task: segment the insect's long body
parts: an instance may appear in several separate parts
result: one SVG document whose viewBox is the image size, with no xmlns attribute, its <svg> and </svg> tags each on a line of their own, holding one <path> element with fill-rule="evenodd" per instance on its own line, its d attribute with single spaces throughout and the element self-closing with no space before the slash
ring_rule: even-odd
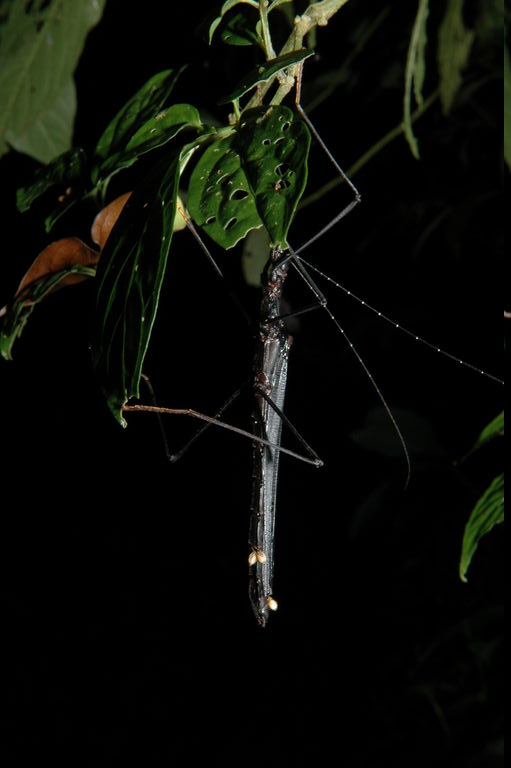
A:
<svg viewBox="0 0 511 768">
<path fill-rule="evenodd" d="M 274 540 L 276 501 L 279 461 L 280 453 L 276 446 L 280 445 L 282 426 L 282 420 L 278 412 L 283 410 L 287 376 L 288 358 L 291 341 L 280 318 L 280 302 L 282 289 L 289 267 L 289 262 L 279 265 L 280 249 L 273 249 L 271 256 L 269 272 L 263 287 L 258 340 L 254 360 L 254 387 L 255 403 L 253 415 L 253 427 L 255 435 L 268 441 L 272 446 L 253 443 L 253 479 L 249 534 L 249 598 L 258 623 L 265 627 L 270 611 L 277 609 L 277 603 L 273 596 Z"/>
</svg>

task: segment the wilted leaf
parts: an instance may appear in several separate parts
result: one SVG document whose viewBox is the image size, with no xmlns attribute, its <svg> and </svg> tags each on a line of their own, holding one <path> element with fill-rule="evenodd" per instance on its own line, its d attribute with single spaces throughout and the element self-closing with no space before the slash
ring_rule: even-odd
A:
<svg viewBox="0 0 511 768">
<path fill-rule="evenodd" d="M 113 200 L 98 213 L 94 220 L 91 230 L 91 235 L 92 239 L 102 250 L 114 225 L 132 192 L 127 192 Z"/>
<path fill-rule="evenodd" d="M 426 23 L 429 11 L 429 0 L 420 0 L 409 44 L 406 65 L 404 99 L 404 133 L 414 157 L 419 159 L 419 153 L 417 141 L 412 129 L 411 104 L 413 90 L 416 101 L 420 107 L 423 102 L 422 90 L 425 77 L 425 52 L 427 41 Z"/>
<path fill-rule="evenodd" d="M 19 337 L 35 305 L 52 292 L 67 285 L 75 284 L 94 275 L 99 256 L 99 252 L 91 248 L 77 238 L 66 238 L 51 243 L 36 258 L 22 279 L 11 303 L 0 310 L 0 317 L 5 316 L 0 337 L 0 350 L 5 359 L 11 359 L 13 342 Z"/>
<path fill-rule="evenodd" d="M 32 284 L 49 274 L 59 272 L 77 264 L 85 266 L 96 266 L 99 256 L 99 252 L 91 248 L 77 238 L 64 238 L 50 244 L 38 255 L 22 279 L 16 292 L 13 302 L 25 301 L 29 289 Z M 7 309 L 5 306 L 0 312 L 0 316 L 4 315 Z"/>
<path fill-rule="evenodd" d="M 466 574 L 474 554 L 482 537 L 488 533 L 497 524 L 504 522 L 504 474 L 496 477 L 477 503 L 472 512 L 464 532 L 459 570 L 461 580 L 467 582 Z"/>
<path fill-rule="evenodd" d="M 13 146 L 42 162 L 48 162 L 69 148 L 76 95 L 71 77 L 79 58 L 88 32 L 100 20 L 105 0 L 76 0 L 72 3 L 65 0 L 35 0 L 29 4 L 21 0 L 15 0 L 10 4 L 8 17 L 3 27 L 0 54 L 0 155 L 7 150 L 7 145 Z"/>
<path fill-rule="evenodd" d="M 22 279 L 11 303 L 0 309 L 0 317 L 5 316 L 0 342 L 1 353 L 7 359 L 11 359 L 13 343 L 20 335 L 35 305 L 54 291 L 69 285 L 75 284 L 95 275 L 96 267 L 102 250 L 118 217 L 131 193 L 126 193 L 113 201 L 98 213 L 93 223 L 91 234 L 93 241 L 99 246 L 99 250 L 93 249 L 77 238 L 66 238 L 53 242 L 38 255 Z"/>
<path fill-rule="evenodd" d="M 456 95 L 462 83 L 462 72 L 467 63 L 474 38 L 475 32 L 466 28 L 463 21 L 463 6 L 464 0 L 449 0 L 443 19 L 438 32 L 438 66 L 440 78 L 440 97 L 444 114 L 448 114 L 451 108 Z"/>
</svg>

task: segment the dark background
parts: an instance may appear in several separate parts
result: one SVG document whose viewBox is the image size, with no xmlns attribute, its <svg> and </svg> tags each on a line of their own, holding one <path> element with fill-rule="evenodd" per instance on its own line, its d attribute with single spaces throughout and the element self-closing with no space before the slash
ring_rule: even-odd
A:
<svg viewBox="0 0 511 768">
<path fill-rule="evenodd" d="M 463 585 L 457 575 L 463 529 L 474 503 L 501 468 L 500 445 L 491 445 L 460 463 L 485 425 L 501 408 L 501 387 L 406 338 L 325 282 L 329 305 L 366 362 L 400 424 L 411 454 L 412 476 L 405 492 L 406 461 L 388 420 L 381 433 L 365 428 L 367 416 L 380 402 L 348 346 L 321 310 L 294 321 L 286 412 L 326 464 L 320 471 L 281 457 L 275 590 L 281 608 L 264 631 L 256 627 L 246 595 L 246 542 L 251 483 L 251 442 L 212 428 L 176 466 L 167 464 L 157 423 L 147 415 L 132 415 L 124 432 L 109 415 L 93 377 L 87 346 L 92 283 L 61 291 L 35 310 L 9 364 L 1 360 L 2 512 L 2 764 L 23 766 L 32 755 L 65 765 L 112 766 L 131 758 L 146 766 L 191 765 L 206 754 L 212 765 L 344 765 L 350 768 L 445 765 L 472 768 L 502 764 L 503 531 L 495 530 L 482 542 Z M 477 3 L 466 3 L 467 24 L 480 26 L 463 86 L 449 118 L 435 105 L 416 125 L 422 160 L 414 160 L 402 136 L 377 155 L 355 178 L 364 202 L 304 256 L 405 327 L 485 370 L 501 375 L 502 185 L 501 37 L 483 34 Z M 253 51 L 205 45 L 193 32 L 199 16 L 196 6 L 145 1 L 143 6 L 108 0 L 103 20 L 90 35 L 76 75 L 79 105 L 74 142 L 90 151 L 108 120 L 146 79 L 161 69 L 191 64 L 173 94 L 222 122 L 227 114 L 215 104 L 254 63 Z M 254 341 L 189 233 L 176 234 L 146 367 L 161 403 L 212 412 L 249 376 Z M 347 68 L 345 81 L 312 116 L 329 147 L 345 169 L 401 120 L 404 68 L 414 9 L 398 1 Z M 37 164 L 13 152 L 1 160 L 3 227 L 0 306 L 8 301 L 33 257 L 46 245 L 43 205 L 24 215 L 15 213 L 15 187 L 28 181 Z M 318 33 L 316 60 L 306 62 L 303 104 L 321 89 L 320 77 L 341 65 L 365 33 L 369 10 L 353 2 Z M 300 213 L 289 237 L 296 247 L 350 200 L 348 192 L 340 188 Z M 237 252 L 214 253 L 255 320 L 258 292 L 243 285 Z M 55 236 L 87 235 L 94 212 L 84 210 L 58 225 Z M 335 174 L 316 146 L 311 154 L 311 191 Z M 426 95 L 437 86 L 435 39 L 439 19 L 431 13 Z M 177 449 L 196 426 L 176 418 L 167 422 L 170 444 Z M 286 296 L 292 310 L 310 302 L 299 281 L 290 277 Z M 237 402 L 226 419 L 250 429 L 250 398 Z M 112 184 L 112 196 L 136 181 L 135 171 Z"/>
</svg>

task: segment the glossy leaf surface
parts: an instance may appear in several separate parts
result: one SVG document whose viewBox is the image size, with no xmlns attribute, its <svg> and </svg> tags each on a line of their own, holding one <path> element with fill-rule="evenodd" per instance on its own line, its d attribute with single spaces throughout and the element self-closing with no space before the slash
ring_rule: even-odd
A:
<svg viewBox="0 0 511 768">
<path fill-rule="evenodd" d="M 177 156 L 160 161 L 130 197 L 108 239 L 98 268 L 96 301 L 91 340 L 92 358 L 98 380 L 105 394 L 108 406 L 118 421 L 125 427 L 122 408 L 129 398 L 138 395 L 140 377 L 144 358 L 155 318 L 173 230 L 181 159 Z"/>
<path fill-rule="evenodd" d="M 496 477 L 477 503 L 472 512 L 464 532 L 461 557 L 459 569 L 461 581 L 467 581 L 466 574 L 474 554 L 482 537 L 491 531 L 495 525 L 504 522 L 504 474 Z"/>
<path fill-rule="evenodd" d="M 216 140 L 204 152 L 191 174 L 187 202 L 187 206 L 193 221 L 218 244 L 225 248 L 231 248 L 252 229 L 261 226 L 261 220 L 258 214 L 253 194 L 242 166 L 240 155 L 232 146 L 236 136 L 232 135 L 225 139 Z"/>
<path fill-rule="evenodd" d="M 7 360 L 12 359 L 12 348 L 15 341 L 21 334 L 29 317 L 37 304 L 44 299 L 51 293 L 58 289 L 70 284 L 80 282 L 95 275 L 96 267 L 77 263 L 68 267 L 45 273 L 26 286 L 21 293 L 15 299 L 12 304 L 0 310 L 0 315 L 5 315 L 0 336 L 0 354 Z M 92 264 L 95 259 L 90 259 Z"/>
<path fill-rule="evenodd" d="M 151 77 L 118 112 L 109 124 L 101 136 L 95 148 L 93 163 L 92 179 L 95 183 L 104 172 L 103 168 L 104 164 L 108 165 L 110 157 L 125 150 L 130 140 L 143 125 L 161 111 L 183 69 L 178 70 L 165 70 Z"/>
<path fill-rule="evenodd" d="M 257 0 L 226 0 L 221 7 L 219 15 L 214 18 L 209 27 L 209 43 L 211 44 L 212 39 L 215 32 L 225 15 L 237 5 L 249 5 L 258 11 L 259 7 Z"/>
<path fill-rule="evenodd" d="M 38 198 L 51 188 L 55 186 L 72 185 L 83 178 L 86 166 L 86 159 L 84 151 L 80 148 L 76 148 L 62 154 L 47 166 L 43 166 L 35 173 L 33 182 L 29 186 L 18 188 L 17 193 L 17 207 L 20 212 L 26 212 Z"/>
<path fill-rule="evenodd" d="M 481 432 L 473 448 L 475 450 L 496 437 L 504 437 L 504 411 L 501 411 Z"/>
<path fill-rule="evenodd" d="M 218 103 L 225 104 L 237 100 L 257 85 L 267 81 L 286 68 L 298 63 L 313 55 L 314 51 L 310 49 L 291 51 L 291 52 L 270 60 L 256 67 L 250 71 L 236 87 L 232 93 L 222 98 Z"/>
<path fill-rule="evenodd" d="M 285 248 L 288 231 L 307 181 L 307 162 L 311 139 L 309 130 L 301 119 L 287 107 L 281 105 L 267 108 L 260 108 L 246 112 L 243 117 L 232 146 L 238 151 L 252 192 L 259 215 L 269 233 L 272 245 L 278 245 Z"/>
<path fill-rule="evenodd" d="M 154 149 L 162 146 L 176 136 L 179 132 L 188 127 L 198 129 L 202 125 L 199 114 L 196 108 L 188 104 L 176 104 L 157 113 L 141 125 L 131 137 L 125 147 L 118 152 L 114 153 L 104 161 L 101 167 L 102 174 L 107 175 L 132 165 L 142 155 Z"/>
</svg>

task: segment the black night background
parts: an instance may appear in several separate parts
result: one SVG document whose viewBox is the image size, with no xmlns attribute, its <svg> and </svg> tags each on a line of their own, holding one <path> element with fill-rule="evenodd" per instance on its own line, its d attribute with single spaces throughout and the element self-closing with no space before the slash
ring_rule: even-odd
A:
<svg viewBox="0 0 511 768">
<path fill-rule="evenodd" d="M 8 362 L 0 360 L 2 464 L 1 566 L 2 662 L 1 765 L 23 766 L 37 761 L 102 768 L 134 761 L 141 766 L 240 765 L 486 768 L 503 764 L 503 531 L 497 527 L 482 541 L 463 584 L 457 574 L 463 530 L 475 502 L 502 467 L 501 445 L 495 442 L 465 459 L 482 429 L 502 408 L 502 387 L 411 340 L 319 277 L 330 308 L 369 368 L 404 433 L 412 463 L 409 487 L 404 452 L 370 382 L 344 339 L 321 309 L 293 319 L 286 414 L 326 464 L 317 470 L 282 455 L 277 518 L 275 592 L 280 605 L 265 631 L 256 626 L 247 597 L 247 531 L 251 484 L 251 441 L 212 427 L 175 466 L 167 462 L 156 418 L 131 413 L 126 431 L 113 421 L 95 381 L 88 349 L 93 281 L 59 291 L 35 309 Z M 479 27 L 462 88 L 448 117 L 437 102 L 414 124 L 422 159 L 414 160 L 403 135 L 388 144 L 354 175 L 363 202 L 303 256 L 404 327 L 491 374 L 502 376 L 501 298 L 503 188 L 510 172 L 502 158 L 502 38 Z M 90 152 L 105 126 L 126 100 L 155 72 L 188 63 L 172 99 L 191 103 L 211 118 L 225 122 L 228 110 L 216 104 L 255 63 L 254 50 L 206 44 L 194 29 L 211 4 L 107 1 L 103 19 L 89 35 L 76 75 L 78 103 L 74 142 Z M 144 366 L 161 404 L 212 413 L 250 376 L 254 337 L 189 232 L 175 234 L 151 345 Z M 317 33 L 316 56 L 304 64 L 303 107 L 327 87 L 333 71 L 345 65 L 343 79 L 310 115 L 327 145 L 346 170 L 402 120 L 405 57 L 417 4 L 397 1 L 370 5 L 350 2 Z M 44 202 L 25 214 L 16 212 L 15 188 L 28 182 L 38 163 L 13 151 L 0 160 L 3 244 L 0 265 L 0 307 L 10 300 L 23 273 L 47 242 Z M 349 189 L 341 186 L 299 212 L 289 238 L 298 247 L 350 201 Z M 224 252 L 208 243 L 248 313 L 256 322 L 259 293 L 243 283 L 238 250 Z M 87 240 L 95 212 L 85 206 L 57 224 L 54 238 L 75 235 Z M 307 196 L 336 174 L 319 147 L 312 146 Z M 435 38 L 441 16 L 432 3 L 425 96 L 438 87 Z M 165 421 L 171 449 L 178 449 L 198 426 L 183 417 Z M 292 274 L 284 292 L 291 313 L 312 301 L 302 282 Z M 235 402 L 224 419 L 250 430 L 250 395 Z M 141 171 L 137 165 L 112 181 L 111 197 L 129 189 Z M 480 26 L 484 1 L 464 3 L 466 26 Z M 285 429 L 283 443 L 297 449 L 295 438 Z M 366 30 L 382 14 L 372 34 Z"/>
</svg>

